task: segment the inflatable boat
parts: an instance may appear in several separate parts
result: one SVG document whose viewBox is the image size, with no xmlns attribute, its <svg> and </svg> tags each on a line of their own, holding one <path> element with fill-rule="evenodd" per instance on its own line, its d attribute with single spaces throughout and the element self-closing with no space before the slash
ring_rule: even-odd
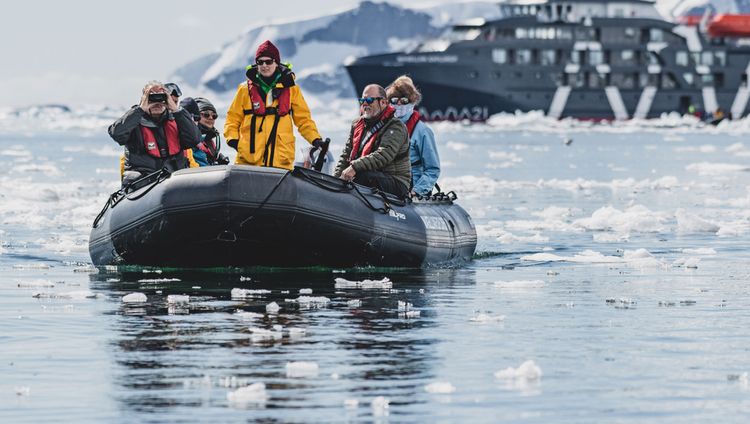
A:
<svg viewBox="0 0 750 424">
<path fill-rule="evenodd" d="M 474 224 L 465 210 L 455 203 L 456 195 L 440 193 L 423 200 L 402 200 L 378 190 L 354 184 L 308 169 L 298 167 L 291 171 L 242 165 L 225 165 L 182 170 L 170 174 L 159 175 L 137 190 L 122 190 L 112 195 L 94 223 L 89 242 L 89 251 L 94 265 L 133 265 L 171 267 L 309 267 L 313 266 L 334 267 L 422 267 L 458 264 L 472 258 L 477 240 Z"/>
</svg>

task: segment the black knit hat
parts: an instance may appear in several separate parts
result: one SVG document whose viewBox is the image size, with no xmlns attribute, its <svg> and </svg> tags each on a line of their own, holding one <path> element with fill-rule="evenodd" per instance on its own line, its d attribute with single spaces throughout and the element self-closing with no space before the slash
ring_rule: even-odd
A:
<svg viewBox="0 0 750 424">
<path fill-rule="evenodd" d="M 195 101 L 197 104 L 200 111 L 209 110 L 214 111 L 212 112 L 218 113 L 216 109 L 212 103 L 206 99 L 202 97 L 197 97 L 196 96 Z"/>
<path fill-rule="evenodd" d="M 190 97 L 186 97 L 181 100 L 179 106 L 189 112 L 192 116 L 194 120 L 198 121 L 200 118 L 200 109 L 198 104 L 195 99 Z"/>
</svg>

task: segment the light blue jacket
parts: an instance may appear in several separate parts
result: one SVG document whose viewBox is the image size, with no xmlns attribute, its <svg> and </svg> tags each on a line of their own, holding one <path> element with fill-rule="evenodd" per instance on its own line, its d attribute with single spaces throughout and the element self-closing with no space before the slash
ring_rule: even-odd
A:
<svg viewBox="0 0 750 424">
<path fill-rule="evenodd" d="M 416 125 L 410 140 L 410 156 L 413 186 L 412 190 L 420 195 L 426 195 L 432 190 L 440 175 L 440 162 L 433 131 L 423 122 L 419 121 Z M 406 123 L 410 116 L 401 117 L 402 122 Z"/>
</svg>

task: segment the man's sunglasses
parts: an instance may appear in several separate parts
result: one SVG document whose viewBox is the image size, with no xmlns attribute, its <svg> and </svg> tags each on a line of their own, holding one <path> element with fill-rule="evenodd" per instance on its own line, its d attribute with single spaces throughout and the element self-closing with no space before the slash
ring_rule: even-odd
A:
<svg viewBox="0 0 750 424">
<path fill-rule="evenodd" d="M 255 61 L 257 65 L 265 65 L 267 66 L 272 64 L 276 61 L 274 59 L 262 60 L 259 59 Z"/>
<path fill-rule="evenodd" d="M 359 98 L 358 101 L 360 105 L 369 104 L 367 105 L 371 104 L 377 100 L 380 100 L 384 98 L 382 97 L 365 97 L 363 98 Z"/>
<path fill-rule="evenodd" d="M 219 114 L 206 112 L 201 112 L 200 115 L 208 119 L 208 118 L 213 119 L 217 119 Z"/>
<path fill-rule="evenodd" d="M 406 97 L 397 98 L 399 97 L 393 97 L 389 99 L 390 104 L 395 105 L 406 105 L 410 103 L 409 99 Z"/>
</svg>

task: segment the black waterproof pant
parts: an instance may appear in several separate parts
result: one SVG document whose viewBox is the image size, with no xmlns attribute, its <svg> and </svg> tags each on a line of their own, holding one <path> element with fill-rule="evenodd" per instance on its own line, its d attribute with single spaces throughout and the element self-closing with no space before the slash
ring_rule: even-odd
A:
<svg viewBox="0 0 750 424">
<path fill-rule="evenodd" d="M 379 171 L 362 171 L 355 174 L 354 183 L 377 188 L 385 192 L 395 195 L 400 198 L 406 198 L 409 194 L 409 190 L 407 187 L 392 176 Z"/>
</svg>

